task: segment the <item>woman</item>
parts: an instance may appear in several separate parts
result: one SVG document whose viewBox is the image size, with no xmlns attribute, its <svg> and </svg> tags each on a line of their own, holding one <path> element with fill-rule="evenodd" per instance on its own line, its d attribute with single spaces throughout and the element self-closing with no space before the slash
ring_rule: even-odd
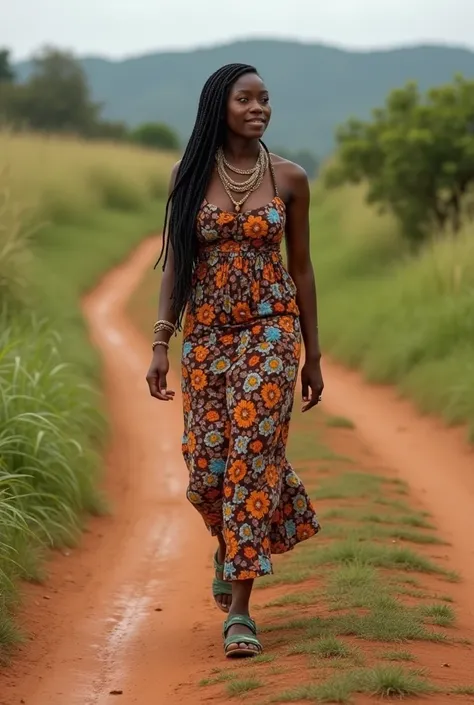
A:
<svg viewBox="0 0 474 705">
<path fill-rule="evenodd" d="M 165 218 L 164 266 L 152 361 L 147 377 L 151 395 L 162 401 L 171 401 L 175 393 L 167 389 L 168 342 L 185 314 L 182 356 L 182 385 L 185 427 L 182 447 L 190 478 L 187 496 L 217 540 L 213 592 L 217 605 L 230 615 L 224 625 L 226 656 L 254 656 L 262 652 L 254 621 L 249 617 L 249 603 L 254 579 L 272 572 L 271 553 L 283 553 L 319 531 L 319 524 L 303 486 L 288 463 L 285 452 L 303 334 L 306 355 L 302 373 L 303 412 L 319 403 L 323 388 L 318 337 L 316 291 L 309 249 L 309 186 L 305 172 L 295 164 L 269 153 L 261 141 L 271 117 L 268 91 L 254 67 L 239 63 L 222 67 L 208 79 L 201 94 L 195 126 L 181 162 L 174 167 Z M 279 246 L 285 233 L 289 274 L 283 267 Z"/>
</svg>

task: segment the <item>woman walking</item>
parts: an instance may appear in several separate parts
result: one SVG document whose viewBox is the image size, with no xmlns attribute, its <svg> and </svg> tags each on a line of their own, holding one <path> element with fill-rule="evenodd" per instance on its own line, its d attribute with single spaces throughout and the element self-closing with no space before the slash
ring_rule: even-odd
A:
<svg viewBox="0 0 474 705">
<path fill-rule="evenodd" d="M 216 538 L 215 575 L 212 586 L 217 605 L 229 615 L 224 625 L 225 652 L 228 657 L 258 655 L 262 650 L 254 620 L 250 619 L 249 604 L 254 579 L 272 573 L 271 554 L 284 553 L 319 531 L 318 521 L 305 489 L 286 459 L 286 446 L 300 355 L 301 336 L 305 346 L 305 361 L 301 374 L 304 412 L 320 402 L 323 386 L 320 364 L 315 283 L 309 249 L 309 185 L 305 172 L 298 166 L 268 152 L 261 140 L 271 116 L 268 90 L 254 67 L 242 64 L 230 64 L 213 73 L 202 90 L 195 126 L 183 157 L 173 170 L 165 219 L 164 258 L 158 320 L 154 328 L 153 357 L 147 377 L 151 395 L 162 401 L 172 401 L 174 394 L 167 386 L 169 340 L 184 318 L 182 358 L 182 391 L 184 411 L 183 453 L 189 472 L 188 498 Z M 288 259 L 288 273 L 283 265 L 279 247 L 285 234 Z"/>
</svg>

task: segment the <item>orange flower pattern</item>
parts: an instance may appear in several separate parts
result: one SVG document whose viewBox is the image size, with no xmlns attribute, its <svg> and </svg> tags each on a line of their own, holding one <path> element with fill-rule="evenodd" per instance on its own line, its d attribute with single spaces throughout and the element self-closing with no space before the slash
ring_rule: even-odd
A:
<svg viewBox="0 0 474 705">
<path fill-rule="evenodd" d="M 284 553 L 317 533 L 320 527 L 314 510 L 304 487 L 286 459 L 286 447 L 301 347 L 301 334 L 295 286 L 283 265 L 280 250 L 285 224 L 285 204 L 278 196 L 262 208 L 231 215 L 205 201 L 198 217 L 198 258 L 184 330 L 182 358 L 183 372 L 182 380 L 184 419 L 183 452 L 190 476 L 187 497 L 200 513 L 212 535 L 223 533 L 227 548 L 223 577 L 228 580 L 255 578 L 272 572 L 271 553 Z"/>
</svg>

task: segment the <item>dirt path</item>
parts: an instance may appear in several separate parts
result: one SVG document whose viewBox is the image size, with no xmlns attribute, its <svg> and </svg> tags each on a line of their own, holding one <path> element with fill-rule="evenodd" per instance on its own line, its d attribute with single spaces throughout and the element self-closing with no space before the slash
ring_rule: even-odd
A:
<svg viewBox="0 0 474 705">
<path fill-rule="evenodd" d="M 149 346 L 123 314 L 126 302 L 156 254 L 156 240 L 146 241 L 124 265 L 110 273 L 84 304 L 94 342 L 103 354 L 106 390 L 113 432 L 107 463 L 107 489 L 114 504 L 113 517 L 93 521 L 80 550 L 54 558 L 47 586 L 28 588 L 24 624 L 33 637 L 10 669 L 0 675 L 0 705 L 101 705 L 119 701 L 123 705 L 197 704 L 204 695 L 193 686 L 213 665 L 221 666 L 221 617 L 209 597 L 212 545 L 197 514 L 190 509 L 184 497 L 186 475 L 180 452 L 181 416 L 179 395 L 174 404 L 157 404 L 146 393 L 144 377 L 150 358 Z M 474 563 L 470 529 L 474 494 L 474 458 L 456 432 L 448 431 L 434 421 L 419 418 L 410 405 L 396 399 L 390 391 L 363 386 L 358 376 L 326 363 L 325 408 L 351 418 L 372 453 L 407 480 L 453 546 L 447 549 L 450 567 L 463 573 L 465 581 L 454 588 L 465 628 L 473 628 Z M 109 693 L 114 690 L 122 691 L 120 698 Z M 178 392 L 177 379 L 170 382 Z"/>
<path fill-rule="evenodd" d="M 465 610 L 464 618 L 474 629 L 474 543 L 472 539 L 472 518 L 474 506 L 474 451 L 468 445 L 461 431 L 446 428 L 441 422 L 430 417 L 422 418 L 410 403 L 400 398 L 393 389 L 365 385 L 358 374 L 326 361 L 324 365 L 326 388 L 324 396 L 324 407 L 332 413 L 347 416 L 354 422 L 359 433 L 376 456 L 408 483 L 414 493 L 433 517 L 442 532 L 444 538 L 452 545 L 449 552 L 452 565 L 463 577 L 463 583 L 457 589 L 457 596 Z"/>
</svg>

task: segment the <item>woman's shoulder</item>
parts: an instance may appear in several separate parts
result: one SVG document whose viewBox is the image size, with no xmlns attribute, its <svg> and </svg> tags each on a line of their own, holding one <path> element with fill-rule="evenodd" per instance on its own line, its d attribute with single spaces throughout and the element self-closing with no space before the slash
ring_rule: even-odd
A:
<svg viewBox="0 0 474 705">
<path fill-rule="evenodd" d="M 298 192 L 302 188 L 304 189 L 309 186 L 309 180 L 306 171 L 299 165 L 274 153 L 270 153 L 270 157 L 275 170 L 278 183 L 283 185 L 291 192 Z"/>
</svg>

